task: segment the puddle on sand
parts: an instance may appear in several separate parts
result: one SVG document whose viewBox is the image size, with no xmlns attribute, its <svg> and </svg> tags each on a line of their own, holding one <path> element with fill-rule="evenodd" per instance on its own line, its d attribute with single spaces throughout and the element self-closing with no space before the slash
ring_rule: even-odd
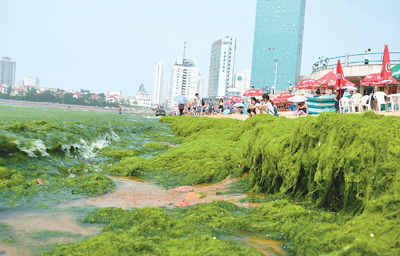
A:
<svg viewBox="0 0 400 256">
<path fill-rule="evenodd" d="M 226 236 L 228 237 L 223 237 L 220 239 L 230 240 L 240 242 L 245 244 L 268 256 L 286 255 L 286 253 L 282 248 L 282 244 L 279 240 L 275 240 L 253 236 Z"/>
<path fill-rule="evenodd" d="M 167 190 L 146 180 L 135 177 L 110 177 L 114 180 L 120 183 L 118 189 L 114 192 L 97 197 L 87 198 L 77 200 L 66 203 L 60 207 L 64 208 L 85 206 L 87 205 L 99 207 L 117 207 L 125 209 L 147 207 L 145 206 L 161 207 L 159 206 L 172 207 L 178 205 L 180 202 L 185 201 L 188 192 L 193 192 L 200 193 L 202 198 L 198 199 L 190 200 L 189 204 L 205 203 L 214 201 L 215 200 L 224 200 L 236 203 L 246 195 L 241 194 L 217 195 L 217 192 L 222 192 L 232 183 L 238 180 L 229 178 L 217 184 L 204 184 L 192 186 L 184 186 L 188 189 L 181 191 L 174 189 Z"/>
<path fill-rule="evenodd" d="M 94 225 L 81 225 L 76 222 L 76 217 L 72 213 L 60 211 L 59 209 L 54 209 L 54 211 L 42 211 L 38 210 L 29 212 L 23 211 L 13 211 L 7 212 L 0 217 L 0 222 L 3 222 L 11 226 L 13 231 L 13 237 L 17 240 L 11 243 L 0 243 L 0 253 L 4 251 L 2 255 L 10 256 L 17 255 L 30 255 L 34 253 L 34 248 L 37 247 L 49 245 L 56 243 L 73 242 L 81 239 L 87 236 L 91 236 L 101 231 L 101 227 Z M 41 239 L 35 239 L 35 233 L 44 231 L 60 232 L 58 236 Z M 66 233 L 65 236 L 61 233 Z M 74 236 L 70 237 L 72 233 Z"/>
<path fill-rule="evenodd" d="M 89 225 L 79 224 L 75 215 L 68 211 L 71 207 L 80 207 L 93 206 L 102 208 L 107 207 L 117 207 L 125 209 L 147 207 L 145 206 L 161 207 L 159 206 L 173 207 L 181 205 L 191 205 L 199 203 L 207 203 L 216 200 L 223 200 L 231 202 L 243 207 L 248 207 L 257 206 L 257 204 L 245 203 L 239 203 L 239 200 L 247 196 L 244 194 L 236 194 L 220 195 L 228 189 L 230 184 L 239 180 L 228 177 L 221 182 L 214 184 L 203 184 L 191 186 L 185 186 L 168 190 L 154 184 L 149 180 L 143 179 L 136 177 L 110 177 L 115 181 L 119 183 L 117 190 L 111 193 L 96 197 L 84 198 L 64 203 L 54 208 L 50 211 L 42 210 L 37 210 L 29 212 L 25 211 L 11 211 L 0 217 L 0 222 L 4 222 L 11 226 L 14 231 L 13 236 L 18 240 L 13 243 L 0 243 L 0 256 L 2 256 L 1 252 L 5 250 L 7 256 L 12 255 L 29 255 L 33 254 L 32 248 L 43 245 L 45 246 L 53 243 L 72 242 L 80 240 L 86 236 L 91 236 L 101 231 L 101 227 L 94 225 Z M 229 237 L 228 239 L 247 244 L 252 247 L 267 255 L 275 255 L 284 254 L 279 241 L 265 239 L 254 237 L 239 236 L 241 237 Z M 43 231 L 67 232 L 70 234 L 75 234 L 78 236 L 59 235 L 40 240 L 33 238 L 32 234 Z"/>
</svg>

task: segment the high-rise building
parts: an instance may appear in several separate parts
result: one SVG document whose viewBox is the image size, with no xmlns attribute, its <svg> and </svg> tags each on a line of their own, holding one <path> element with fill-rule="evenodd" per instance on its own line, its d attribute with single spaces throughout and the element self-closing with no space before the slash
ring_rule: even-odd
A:
<svg viewBox="0 0 400 256">
<path fill-rule="evenodd" d="M 40 84 L 39 78 L 35 77 L 26 77 L 22 80 L 20 80 L 20 86 L 26 87 L 29 88 L 37 88 L 38 90 L 39 86 L 39 82 Z"/>
<path fill-rule="evenodd" d="M 294 84 L 299 80 L 301 62 L 303 38 L 305 9 L 305 0 L 257 0 L 257 5 L 253 49 L 251 85 L 255 88 L 261 89 L 263 87 L 278 90 L 286 90 L 290 84 Z"/>
<path fill-rule="evenodd" d="M 162 102 L 162 95 L 163 79 L 164 73 L 163 68 L 164 70 L 164 65 L 162 62 L 158 62 L 155 64 L 154 75 L 153 92 L 152 103 L 155 105 L 161 104 Z"/>
<path fill-rule="evenodd" d="M 174 107 L 177 103 L 173 100 L 175 96 L 180 95 L 185 96 L 189 100 L 194 98 L 196 93 L 202 93 L 202 80 L 199 71 L 198 67 L 196 67 L 194 60 L 187 58 L 181 57 L 177 57 L 174 65 L 171 70 L 171 76 L 169 84 L 168 98 L 170 107 Z"/>
<path fill-rule="evenodd" d="M 231 37 L 225 37 L 225 38 L 218 40 L 212 44 L 211 50 L 210 65 L 209 75 L 208 92 L 208 97 L 225 97 L 227 92 L 228 88 L 232 87 L 233 81 L 234 68 L 236 45 L 236 39 Z"/>
<path fill-rule="evenodd" d="M 0 59 L 0 84 L 3 84 L 9 87 L 15 88 L 15 78 L 16 66 L 16 62 L 12 61 L 12 59 L 8 57 L 3 57 L 1 61 Z"/>
<path fill-rule="evenodd" d="M 236 73 L 235 72 L 233 85 L 232 87 L 228 89 L 228 97 L 234 96 L 236 95 L 240 96 L 248 90 L 250 89 L 251 77 L 251 69 L 247 69 Z"/>
</svg>

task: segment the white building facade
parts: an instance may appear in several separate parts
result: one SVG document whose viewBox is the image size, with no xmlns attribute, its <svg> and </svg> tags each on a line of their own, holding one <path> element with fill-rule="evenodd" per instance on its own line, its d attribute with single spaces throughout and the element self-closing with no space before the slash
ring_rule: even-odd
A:
<svg viewBox="0 0 400 256">
<path fill-rule="evenodd" d="M 232 87 L 227 90 L 229 95 L 229 96 L 236 95 L 240 96 L 244 94 L 243 93 L 250 89 L 251 85 L 251 69 L 247 69 L 236 73 L 234 76 L 234 81 Z"/>
<path fill-rule="evenodd" d="M 225 38 L 218 40 L 212 44 L 211 50 L 210 65 L 209 75 L 208 92 L 208 96 L 212 98 L 217 97 L 225 97 L 229 88 L 231 88 L 233 84 L 234 68 L 236 45 L 236 39 L 231 37 L 225 37 Z"/>
<path fill-rule="evenodd" d="M 34 88 L 38 89 L 40 84 L 39 78 L 35 77 L 25 77 L 24 79 L 20 81 L 20 86 L 22 86 L 28 88 Z"/>
<path fill-rule="evenodd" d="M 139 88 L 139 90 L 135 98 L 138 106 L 149 107 L 151 106 L 151 100 L 148 93 L 145 89 L 145 87 L 142 83 Z"/>
<path fill-rule="evenodd" d="M 152 101 L 153 105 L 157 105 L 161 104 L 163 100 L 163 96 L 162 94 L 163 90 L 164 72 L 164 64 L 161 62 L 157 62 L 155 65 L 154 74 L 153 93 Z"/>
<path fill-rule="evenodd" d="M 202 90 L 203 82 L 201 77 L 199 71 L 198 67 L 196 67 L 195 61 L 191 59 L 181 57 L 177 57 L 174 65 L 171 70 L 171 79 L 170 77 L 168 96 L 169 102 L 169 106 L 173 107 L 178 104 L 173 100 L 175 96 L 180 95 L 185 96 L 189 100 L 194 98 L 196 93 L 199 93 L 201 96 Z"/>
</svg>

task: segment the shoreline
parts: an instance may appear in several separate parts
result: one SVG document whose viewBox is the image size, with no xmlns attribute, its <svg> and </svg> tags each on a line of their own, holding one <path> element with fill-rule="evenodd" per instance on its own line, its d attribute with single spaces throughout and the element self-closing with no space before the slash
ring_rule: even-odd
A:
<svg viewBox="0 0 400 256">
<path fill-rule="evenodd" d="M 73 105 L 54 103 L 35 102 L 27 101 L 18 101 L 14 100 L 0 99 L 0 105 L 13 106 L 29 107 L 38 108 L 46 108 L 63 109 L 68 110 L 87 111 L 91 111 L 111 113 L 117 113 L 117 108 L 109 108 L 89 106 L 77 105 Z M 123 113 L 127 114 L 150 115 L 154 115 L 154 111 L 150 109 L 141 109 L 135 110 L 127 109 L 123 109 Z"/>
</svg>

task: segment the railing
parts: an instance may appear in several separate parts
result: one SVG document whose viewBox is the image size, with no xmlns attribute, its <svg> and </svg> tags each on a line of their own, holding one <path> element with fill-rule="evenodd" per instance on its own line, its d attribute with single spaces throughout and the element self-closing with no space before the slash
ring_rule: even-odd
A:
<svg viewBox="0 0 400 256">
<path fill-rule="evenodd" d="M 332 68 L 336 67 L 338 59 L 340 59 L 343 66 L 366 65 L 366 56 L 368 56 L 368 64 L 381 64 L 383 57 L 383 51 L 378 53 L 366 53 L 354 54 L 350 55 L 348 54 L 341 56 L 330 58 L 320 57 L 320 60 L 313 64 L 313 72 L 319 71 L 325 69 Z M 391 64 L 400 64 L 400 52 L 390 52 L 390 56 Z"/>
</svg>

